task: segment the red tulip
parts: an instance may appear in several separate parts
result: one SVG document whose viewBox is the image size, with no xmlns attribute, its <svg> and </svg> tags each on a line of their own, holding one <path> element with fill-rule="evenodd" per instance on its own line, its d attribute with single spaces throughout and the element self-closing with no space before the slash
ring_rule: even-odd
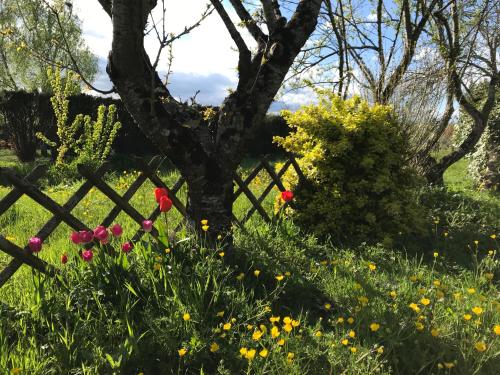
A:
<svg viewBox="0 0 500 375">
<path fill-rule="evenodd" d="M 155 198 L 158 203 L 160 203 L 160 200 L 162 196 L 168 197 L 168 191 L 166 188 L 162 188 L 158 187 L 154 189 Z"/>
<path fill-rule="evenodd" d="M 162 196 L 160 199 L 159 203 L 159 207 L 161 212 L 168 212 L 171 208 L 173 203 L 172 202 L 167 196 Z"/>
<path fill-rule="evenodd" d="M 108 241 L 108 236 L 109 234 L 107 230 L 104 226 L 100 225 L 94 229 L 93 236 L 97 239 L 102 243 L 107 243 Z"/>
<path fill-rule="evenodd" d="M 110 229 L 114 237 L 120 237 L 122 235 L 123 231 L 122 227 L 118 224 L 114 224 Z"/>
<path fill-rule="evenodd" d="M 294 197 L 294 193 L 292 191 L 288 191 L 286 190 L 282 192 L 281 193 L 281 197 L 284 202 L 288 202 L 292 201 Z"/>
<path fill-rule="evenodd" d="M 33 253 L 37 253 L 41 251 L 42 247 L 42 240 L 38 237 L 33 237 L 29 239 L 28 245 L 30 249 Z"/>
<path fill-rule="evenodd" d="M 122 244 L 122 251 L 125 253 L 129 253 L 133 248 L 133 244 L 129 242 L 125 242 L 127 243 Z"/>
<path fill-rule="evenodd" d="M 63 265 L 67 263 L 68 261 L 68 259 L 67 254 L 63 254 L 61 257 L 61 262 Z"/>
<path fill-rule="evenodd" d="M 153 223 L 151 220 L 144 220 L 142 224 L 142 227 L 145 232 L 148 233 L 152 231 Z"/>
<path fill-rule="evenodd" d="M 82 253 L 82 258 L 85 262 L 89 262 L 91 261 L 93 257 L 93 253 L 91 249 L 87 249 L 89 250 L 84 250 Z"/>
<path fill-rule="evenodd" d="M 81 231 L 77 234 L 79 234 L 81 244 L 82 243 L 88 243 L 92 241 L 94 236 L 93 232 L 91 231 Z"/>
<path fill-rule="evenodd" d="M 75 244 L 80 244 L 82 241 L 81 237 L 79 232 L 72 232 L 72 234 L 70 236 L 71 241 Z"/>
</svg>

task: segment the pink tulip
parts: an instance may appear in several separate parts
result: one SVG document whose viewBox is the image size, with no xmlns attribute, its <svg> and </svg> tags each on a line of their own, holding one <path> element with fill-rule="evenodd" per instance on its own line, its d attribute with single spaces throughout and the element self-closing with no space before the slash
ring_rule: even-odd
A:
<svg viewBox="0 0 500 375">
<path fill-rule="evenodd" d="M 133 248 L 133 244 L 129 242 L 127 242 L 122 244 L 122 251 L 125 253 L 129 253 Z"/>
<path fill-rule="evenodd" d="M 81 231 L 77 234 L 79 234 L 81 244 L 82 243 L 90 243 L 93 239 L 94 236 L 92 231 Z"/>
<path fill-rule="evenodd" d="M 107 230 L 104 226 L 100 225 L 94 229 L 93 236 L 97 239 L 102 243 L 107 243 L 108 241 L 108 236 L 109 234 Z"/>
<path fill-rule="evenodd" d="M 38 237 L 33 237 L 29 239 L 28 245 L 30 249 L 33 253 L 37 253 L 41 251 L 42 245 L 42 240 Z"/>
<path fill-rule="evenodd" d="M 142 227 L 144 231 L 148 233 L 152 231 L 153 222 L 150 220 L 144 220 L 142 224 Z"/>
<path fill-rule="evenodd" d="M 82 258 L 85 262 L 89 262 L 91 261 L 93 257 L 93 253 L 91 249 L 87 249 L 89 250 L 84 250 L 82 253 Z"/>
<path fill-rule="evenodd" d="M 122 235 L 123 231 L 122 227 L 118 224 L 114 224 L 110 229 L 112 234 L 116 237 L 120 237 Z"/>
<path fill-rule="evenodd" d="M 61 262 L 63 265 L 67 263 L 68 262 L 68 258 L 67 254 L 63 254 L 61 257 Z"/>
<path fill-rule="evenodd" d="M 72 234 L 70 236 L 71 241 L 75 244 L 80 244 L 82 241 L 81 237 L 79 232 L 72 232 Z"/>
</svg>

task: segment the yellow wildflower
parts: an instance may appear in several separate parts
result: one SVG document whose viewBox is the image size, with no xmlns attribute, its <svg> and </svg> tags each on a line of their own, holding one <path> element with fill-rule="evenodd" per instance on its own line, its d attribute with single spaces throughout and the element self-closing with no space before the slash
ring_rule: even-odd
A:
<svg viewBox="0 0 500 375">
<path fill-rule="evenodd" d="M 500 325 L 494 325 L 493 331 L 496 335 L 500 335 Z"/>
<path fill-rule="evenodd" d="M 271 334 L 272 338 L 277 338 L 280 334 L 279 328 L 275 326 L 274 325 L 271 329 Z"/>
<path fill-rule="evenodd" d="M 393 298 L 395 298 L 397 295 L 396 291 L 392 291 L 388 294 Z"/>
<path fill-rule="evenodd" d="M 368 265 L 368 266 L 371 271 L 374 271 L 376 269 L 376 265 L 371 263 Z"/>
<path fill-rule="evenodd" d="M 480 315 L 483 311 L 483 309 L 481 307 L 477 306 L 476 306 L 472 308 L 472 312 L 477 315 Z"/>
<path fill-rule="evenodd" d="M 486 279 L 491 281 L 492 280 L 494 276 L 493 273 L 485 273 L 484 275 Z"/>
<path fill-rule="evenodd" d="M 473 294 L 477 291 L 473 288 L 468 288 L 467 291 L 469 294 Z"/>
<path fill-rule="evenodd" d="M 435 328 L 432 328 L 431 330 L 431 334 L 434 338 L 435 337 L 439 336 L 439 330 Z"/>
<path fill-rule="evenodd" d="M 413 303 L 412 302 L 409 306 L 411 309 L 418 313 L 420 310 L 420 309 L 417 304 Z"/>
<path fill-rule="evenodd" d="M 250 324 L 248 324 L 246 328 L 248 329 L 246 330 L 250 330 L 249 331 L 253 329 L 254 326 Z"/>
<path fill-rule="evenodd" d="M 344 323 L 344 318 L 343 317 L 339 317 L 337 320 L 337 323 L 342 324 Z"/>
<path fill-rule="evenodd" d="M 444 362 L 444 366 L 448 369 L 450 369 L 456 366 L 455 365 L 453 362 Z"/>
<path fill-rule="evenodd" d="M 355 347 L 351 347 L 350 350 L 352 353 L 356 353 L 357 352 L 357 348 Z"/>
<path fill-rule="evenodd" d="M 252 335 L 253 340 L 258 341 L 262 337 L 263 333 L 262 331 L 258 330 L 256 330 Z"/>
<path fill-rule="evenodd" d="M 463 318 L 468 321 L 469 320 L 471 320 L 472 316 L 471 314 L 465 314 L 464 313 Z"/>
<path fill-rule="evenodd" d="M 300 321 L 294 320 L 292 320 L 291 325 L 294 327 L 296 327 L 300 325 Z"/>
<path fill-rule="evenodd" d="M 207 225 L 203 225 L 202 228 L 203 231 L 207 232 L 209 228 L 209 226 Z"/>
<path fill-rule="evenodd" d="M 182 348 L 178 350 L 178 353 L 180 357 L 182 357 L 186 354 L 188 350 L 186 348 Z"/>
<path fill-rule="evenodd" d="M 378 323 L 372 323 L 370 326 L 371 331 L 375 332 L 379 330 L 380 326 Z"/>
<path fill-rule="evenodd" d="M 290 363 L 292 362 L 295 356 L 296 355 L 292 352 L 289 352 L 287 355 L 287 362 Z"/>
<path fill-rule="evenodd" d="M 21 369 L 16 367 L 17 368 L 13 368 L 10 370 L 10 374 L 13 375 L 17 375 L 21 374 Z"/>
<path fill-rule="evenodd" d="M 289 316 L 285 316 L 287 317 L 284 317 L 283 322 L 285 324 L 291 324 L 292 320 Z"/>
<path fill-rule="evenodd" d="M 185 321 L 189 321 L 191 318 L 189 313 L 185 313 L 183 316 L 183 320 Z"/>
<path fill-rule="evenodd" d="M 230 325 L 232 324 L 228 322 L 229 323 L 225 323 L 223 326 L 223 329 L 227 331 L 230 330 L 232 325 Z"/>
<path fill-rule="evenodd" d="M 262 323 L 259 327 L 260 329 L 263 333 L 267 333 L 267 327 L 264 325 Z"/>
<path fill-rule="evenodd" d="M 221 257 L 224 257 L 225 256 L 225 252 L 220 252 L 217 254 Z"/>
<path fill-rule="evenodd" d="M 285 274 L 285 276 L 291 276 L 291 273 L 288 271 L 286 271 Z"/>
<path fill-rule="evenodd" d="M 409 277 L 410 281 L 415 282 L 417 281 L 417 276 L 413 275 Z"/>
<path fill-rule="evenodd" d="M 240 273 L 236 278 L 238 281 L 242 281 L 244 279 L 245 275 L 244 273 Z"/>
<path fill-rule="evenodd" d="M 355 320 L 354 319 L 353 317 L 349 317 L 347 320 L 347 321 L 349 324 L 353 324 Z"/>
<path fill-rule="evenodd" d="M 285 340 L 284 339 L 280 339 L 277 343 L 279 346 L 283 346 L 285 342 Z"/>
<path fill-rule="evenodd" d="M 254 273 L 255 277 L 258 277 L 259 276 L 261 271 L 259 270 L 255 270 Z"/>
<path fill-rule="evenodd" d="M 320 331 L 318 331 L 313 334 L 317 337 L 321 337 L 322 336 L 322 332 Z"/>
<path fill-rule="evenodd" d="M 379 354 L 383 354 L 384 350 L 384 348 L 385 347 L 381 346 L 377 349 L 377 353 Z"/>
<path fill-rule="evenodd" d="M 481 342 L 476 342 L 474 345 L 475 349 L 479 352 L 484 352 L 487 348 L 486 344 L 484 342 L 480 341 Z"/>
<path fill-rule="evenodd" d="M 214 353 L 214 352 L 218 351 L 220 347 L 219 346 L 218 344 L 214 342 L 214 344 L 213 342 L 210 346 L 210 352 Z"/>
<path fill-rule="evenodd" d="M 434 258 L 438 258 L 439 254 L 438 252 L 434 252 L 433 254 Z"/>
<path fill-rule="evenodd" d="M 247 354 L 247 350 L 248 351 L 246 347 L 241 347 L 243 348 L 240 348 L 239 352 L 242 357 L 243 357 Z"/>
<path fill-rule="evenodd" d="M 252 350 L 247 350 L 245 356 L 246 359 L 250 361 L 254 359 L 256 352 L 256 350 L 254 349 L 250 349 Z"/>
<path fill-rule="evenodd" d="M 354 338 L 356 335 L 355 331 L 351 330 L 350 330 L 348 334 L 349 337 Z"/>
<path fill-rule="evenodd" d="M 429 305 L 430 304 L 430 300 L 426 298 L 422 298 L 420 302 L 425 306 Z"/>
<path fill-rule="evenodd" d="M 224 315 L 224 311 L 220 311 L 216 313 L 216 316 L 221 317 L 225 316 Z"/>
<path fill-rule="evenodd" d="M 496 234 L 493 234 L 491 235 L 490 236 L 491 239 L 496 239 Z"/>
<path fill-rule="evenodd" d="M 271 316 L 269 320 L 270 320 L 271 323 L 276 323 L 280 321 L 280 317 L 278 315 L 277 317 Z"/>
<path fill-rule="evenodd" d="M 286 324 L 283 328 L 287 333 L 291 332 L 293 328 L 292 327 L 290 324 Z"/>
<path fill-rule="evenodd" d="M 325 302 L 324 307 L 327 311 L 331 309 L 331 304 L 330 303 L 326 303 Z"/>
<path fill-rule="evenodd" d="M 199 222 L 203 225 L 208 225 L 208 220 L 206 219 L 204 219 Z"/>
<path fill-rule="evenodd" d="M 341 341 L 342 345 L 347 346 L 349 343 L 348 339 L 344 339 Z"/>
<path fill-rule="evenodd" d="M 433 283 L 434 286 L 439 287 L 441 284 L 442 283 L 438 280 L 434 280 Z"/>
<path fill-rule="evenodd" d="M 259 354 L 262 358 L 266 358 L 268 354 L 268 350 L 264 348 L 264 349 L 259 352 Z"/>
<path fill-rule="evenodd" d="M 423 330 L 425 326 L 421 322 L 417 322 L 416 321 L 415 326 L 418 331 L 422 331 Z"/>
<path fill-rule="evenodd" d="M 275 277 L 277 279 L 275 280 L 281 281 L 285 278 L 284 277 L 283 275 L 279 275 Z"/>
</svg>

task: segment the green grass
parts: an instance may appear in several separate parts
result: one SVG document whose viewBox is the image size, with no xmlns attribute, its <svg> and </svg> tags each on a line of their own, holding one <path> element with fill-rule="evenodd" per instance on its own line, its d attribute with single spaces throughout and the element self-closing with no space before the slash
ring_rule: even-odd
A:
<svg viewBox="0 0 500 375">
<path fill-rule="evenodd" d="M 61 226 L 45 244 L 39 256 L 61 267 L 61 276 L 54 280 L 46 279 L 24 267 L 0 291 L 0 370 L 0 375 L 18 369 L 27 374 L 139 374 L 214 374 L 256 373 L 261 374 L 447 374 L 496 374 L 500 364 L 500 343 L 494 327 L 500 324 L 500 309 L 498 285 L 498 240 L 490 237 L 498 228 L 499 196 L 473 190 L 465 181 L 464 166 L 457 165 L 444 176 L 451 191 L 426 191 L 421 198 L 433 208 L 434 219 L 429 217 L 430 234 L 427 238 L 405 239 L 395 248 L 365 245 L 342 249 L 314 238 L 285 218 L 279 225 L 270 226 L 253 216 L 246 232 L 236 231 L 234 249 L 208 246 L 204 240 L 186 231 L 180 232 L 177 243 L 168 244 L 163 236 L 159 243 L 145 236 L 127 256 L 112 257 L 97 248 L 92 263 L 84 263 L 77 255 L 78 247 L 69 242 L 70 228 Z M 0 232 L 22 246 L 51 215 L 24 196 L 19 202 L 0 218 Z M 95 189 L 73 212 L 91 226 L 98 224 L 113 206 Z M 143 215 L 153 210 L 152 185 L 146 184 L 131 202 Z M 50 196 L 62 204 L 82 182 L 44 188 Z M 122 193 L 135 177 L 135 172 L 107 174 L 106 181 Z M 112 242 L 118 250 L 122 241 L 135 233 L 136 227 L 123 213 L 115 220 L 125 227 L 124 239 Z M 235 204 L 236 215 L 240 217 L 249 206 L 242 196 Z M 263 173 L 250 189 L 261 191 L 268 180 Z M 164 167 L 161 177 L 170 184 L 178 175 Z M 236 265 L 225 262 L 229 251 L 235 251 Z M 69 255 L 69 263 L 61 266 L 59 258 L 64 252 Z M 272 211 L 274 197 L 265 202 L 266 210 Z M 0 186 L 0 198 L 11 189 Z M 9 260 L 0 255 L 0 268 Z M 243 173 L 255 162 L 249 160 Z M 180 217 L 171 217 L 169 226 Z M 185 200 L 185 189 L 178 195 Z M 246 356 L 239 353 L 246 347 Z"/>
</svg>

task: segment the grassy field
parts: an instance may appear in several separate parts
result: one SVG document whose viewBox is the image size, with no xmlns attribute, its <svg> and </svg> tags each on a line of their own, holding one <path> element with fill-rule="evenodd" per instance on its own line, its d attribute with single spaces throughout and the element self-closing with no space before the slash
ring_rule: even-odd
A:
<svg viewBox="0 0 500 375">
<path fill-rule="evenodd" d="M 93 263 L 85 263 L 77 255 L 78 247 L 69 241 L 70 229 L 62 225 L 45 244 L 39 256 L 61 267 L 62 275 L 55 280 L 48 280 L 24 267 L 0 291 L 0 373 L 47 374 L 214 374 L 256 373 L 261 374 L 496 374 L 500 365 L 500 309 L 498 285 L 498 227 L 500 200 L 498 195 L 475 191 L 467 175 L 465 161 L 450 168 L 445 177 L 448 189 L 422 193 L 423 199 L 433 209 L 429 218 L 429 235 L 425 238 L 401 238 L 393 248 L 375 245 L 340 248 L 311 236 L 286 219 L 276 226 L 267 225 L 255 216 L 247 226 L 248 232 L 235 232 L 235 264 L 228 266 L 225 260 L 227 249 L 208 247 L 204 240 L 184 231 L 178 238 L 178 243 L 156 242 L 147 237 L 136 245 L 131 253 L 114 258 L 95 248 Z M 24 197 L 0 219 L 0 233 L 21 246 L 51 215 Z M 113 206 L 95 189 L 73 212 L 90 226 L 97 225 Z M 131 202 L 144 215 L 153 209 L 152 185 L 145 185 Z M 120 168 L 105 179 L 122 193 L 137 174 Z M 66 186 L 45 186 L 45 192 L 62 204 L 80 184 L 73 183 Z M 138 229 L 124 214 L 115 220 L 124 226 L 124 237 L 111 242 L 116 248 Z M 0 166 L 18 166 L 9 154 L 0 155 Z M 234 206 L 239 217 L 249 206 L 242 198 Z M 262 174 L 251 187 L 256 192 L 269 180 Z M 175 173 L 163 167 L 161 177 L 170 182 L 177 178 Z M 273 196 L 264 203 L 268 211 L 273 210 L 274 200 Z M 63 266 L 59 259 L 64 252 L 70 260 Z M 10 187 L 0 187 L 0 198 L 9 191 Z M 0 268 L 9 260 L 0 254 Z M 242 173 L 254 163 L 249 161 Z M 184 200 L 185 190 L 178 194 Z"/>
</svg>

